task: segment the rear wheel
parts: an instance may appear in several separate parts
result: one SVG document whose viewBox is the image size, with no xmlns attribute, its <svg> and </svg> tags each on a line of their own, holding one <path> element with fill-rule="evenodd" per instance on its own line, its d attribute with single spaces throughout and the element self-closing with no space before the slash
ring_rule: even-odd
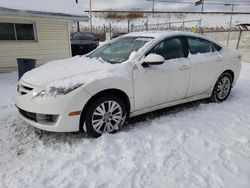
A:
<svg viewBox="0 0 250 188">
<path fill-rule="evenodd" d="M 120 129 L 124 123 L 127 114 L 125 104 L 123 100 L 119 97 L 115 95 L 106 95 L 102 97 L 101 97 L 96 100 L 91 104 L 86 112 L 85 120 L 86 130 L 87 134 L 92 137 L 96 137 L 95 138 L 100 136 L 104 133 L 113 133 Z"/>
<path fill-rule="evenodd" d="M 232 78 L 230 74 L 226 73 L 223 73 L 218 79 L 215 85 L 211 98 L 212 102 L 221 102 L 225 101 L 228 97 L 231 91 L 232 85 Z"/>
</svg>

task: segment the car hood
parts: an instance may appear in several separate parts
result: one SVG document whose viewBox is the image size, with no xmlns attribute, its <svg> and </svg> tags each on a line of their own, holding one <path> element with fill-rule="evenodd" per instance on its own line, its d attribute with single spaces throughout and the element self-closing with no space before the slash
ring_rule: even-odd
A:
<svg viewBox="0 0 250 188">
<path fill-rule="evenodd" d="M 93 59 L 88 58 L 84 56 L 76 56 L 71 58 L 54 61 L 48 63 L 44 65 L 25 73 L 21 80 L 29 84 L 39 87 L 69 87 L 76 84 L 82 84 L 88 82 L 101 76 L 107 76 L 111 74 L 113 70 L 118 69 L 118 65 L 110 64 L 101 60 Z"/>
</svg>

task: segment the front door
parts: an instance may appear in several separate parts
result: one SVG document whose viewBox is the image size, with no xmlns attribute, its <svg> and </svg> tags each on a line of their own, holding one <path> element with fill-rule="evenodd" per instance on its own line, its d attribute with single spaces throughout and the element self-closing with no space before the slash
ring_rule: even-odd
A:
<svg viewBox="0 0 250 188">
<path fill-rule="evenodd" d="M 184 50 L 184 38 L 180 37 L 172 37 L 163 40 L 154 46 L 146 55 L 153 53 L 161 55 L 165 58 L 165 62 L 160 65 L 150 65 L 149 67 L 137 68 L 133 69 L 134 81 L 134 91 L 135 109 L 138 110 L 148 107 L 154 106 L 185 98 L 187 93 L 189 81 L 190 71 L 190 64 L 189 60 L 185 56 L 187 55 Z"/>
</svg>

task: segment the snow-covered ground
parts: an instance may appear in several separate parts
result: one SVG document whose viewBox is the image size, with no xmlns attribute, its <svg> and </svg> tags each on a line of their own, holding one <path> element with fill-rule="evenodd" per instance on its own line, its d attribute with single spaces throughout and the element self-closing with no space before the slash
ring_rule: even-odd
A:
<svg viewBox="0 0 250 188">
<path fill-rule="evenodd" d="M 1 89 L 0 106 L 0 187 L 101 187 L 170 187 L 179 187 L 236 188 L 249 188 L 250 181 L 250 65 L 245 63 L 239 80 L 227 101 L 221 104 L 215 104 L 203 102 L 197 102 L 168 109 L 131 120 L 128 126 L 113 136 L 108 134 L 96 139 L 87 138 L 84 134 L 65 134 L 44 132 L 27 125 L 21 121 L 14 106 L 14 97 L 16 89 L 17 73 L 0 74 L 0 85 Z"/>
</svg>

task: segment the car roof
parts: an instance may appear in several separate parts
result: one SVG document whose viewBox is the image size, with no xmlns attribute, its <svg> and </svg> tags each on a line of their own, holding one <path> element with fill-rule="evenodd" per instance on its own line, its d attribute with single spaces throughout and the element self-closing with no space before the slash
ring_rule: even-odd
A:
<svg viewBox="0 0 250 188">
<path fill-rule="evenodd" d="M 89 34 L 95 35 L 93 34 L 95 33 L 87 32 L 78 32 L 73 35 L 76 35 Z"/>
</svg>

